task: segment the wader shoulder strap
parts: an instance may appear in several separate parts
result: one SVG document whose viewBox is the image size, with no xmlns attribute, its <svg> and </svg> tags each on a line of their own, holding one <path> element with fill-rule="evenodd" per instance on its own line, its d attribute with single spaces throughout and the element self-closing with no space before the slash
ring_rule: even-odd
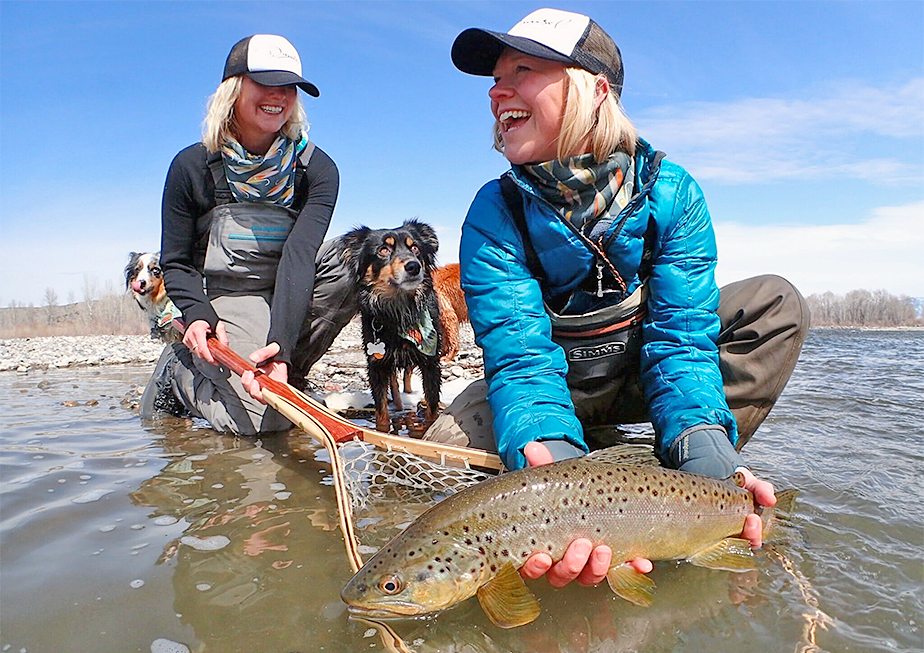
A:
<svg viewBox="0 0 924 653">
<path fill-rule="evenodd" d="M 232 203 L 236 201 L 233 196 L 225 174 L 222 156 L 220 152 L 209 153 L 208 160 L 208 165 L 212 178 L 215 191 L 216 206 Z"/>
<path fill-rule="evenodd" d="M 533 277 L 540 281 L 540 285 L 545 279 L 545 274 L 533 245 L 526 223 L 522 197 L 515 183 L 508 173 L 500 177 L 500 183 L 503 196 L 508 207 L 511 212 L 514 223 L 521 236 L 524 247 L 524 251 L 527 266 Z"/>
</svg>

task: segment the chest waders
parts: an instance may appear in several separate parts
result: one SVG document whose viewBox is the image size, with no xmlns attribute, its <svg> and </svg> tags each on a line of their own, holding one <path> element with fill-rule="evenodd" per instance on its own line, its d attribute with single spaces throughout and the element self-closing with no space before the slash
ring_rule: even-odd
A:
<svg viewBox="0 0 924 653">
<path fill-rule="evenodd" d="M 211 155 L 208 162 L 215 188 L 216 206 L 196 221 L 197 242 L 195 264 L 203 276 L 206 295 L 225 327 L 231 349 L 245 358 L 252 352 L 266 345 L 277 270 L 284 246 L 298 215 L 294 210 L 277 205 L 235 201 L 228 185 L 221 155 Z M 242 386 L 238 377 L 226 369 L 214 366 L 192 355 L 184 345 L 174 348 L 180 364 L 174 369 L 175 391 L 194 414 L 207 420 L 216 430 L 247 435 L 287 429 L 292 425 L 274 410 L 253 399 Z M 305 167 L 315 147 L 310 143 L 298 159 Z M 304 173 L 297 168 L 296 189 Z"/>
<path fill-rule="evenodd" d="M 566 379 L 578 419 L 585 427 L 643 421 L 647 419 L 647 410 L 638 377 L 642 339 L 642 325 L 647 314 L 647 283 L 655 233 L 654 222 L 651 218 L 645 236 L 645 246 L 639 275 L 642 283 L 635 291 L 618 303 L 591 312 L 574 315 L 560 314 L 546 303 L 545 308 L 551 323 L 553 341 L 563 348 L 568 367 Z M 503 196 L 523 241 L 527 266 L 542 285 L 545 275 L 526 226 L 522 197 L 510 175 L 503 175 L 500 180 Z M 634 199 L 624 211 L 622 221 L 605 243 L 594 244 L 582 233 L 575 231 L 596 258 L 595 272 L 577 292 L 592 292 L 602 298 L 605 288 L 614 281 L 605 277 L 604 270 L 616 270 L 606 258 L 605 246 L 615 238 L 636 203 Z M 657 175 L 653 176 L 636 197 L 646 194 Z M 617 283 L 625 287 L 621 279 L 615 279 Z"/>
</svg>

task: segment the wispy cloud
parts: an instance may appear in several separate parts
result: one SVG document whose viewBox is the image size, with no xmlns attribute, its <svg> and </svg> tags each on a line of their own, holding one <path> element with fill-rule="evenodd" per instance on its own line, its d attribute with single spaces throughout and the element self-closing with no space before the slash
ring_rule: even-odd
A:
<svg viewBox="0 0 924 653">
<path fill-rule="evenodd" d="M 902 84 L 878 87 L 841 83 L 797 99 L 775 98 L 747 98 L 730 103 L 702 102 L 655 108 L 633 117 L 642 132 L 662 149 L 669 150 L 672 158 L 684 161 L 695 178 L 733 184 L 754 183 L 792 179 L 876 178 L 885 183 L 922 183 L 924 179 L 924 78 L 917 78 Z"/>
<path fill-rule="evenodd" d="M 773 273 L 786 277 L 806 294 L 830 291 L 840 294 L 856 289 L 884 289 L 893 294 L 924 297 L 924 259 L 920 256 L 924 248 L 924 201 L 902 206 L 881 207 L 862 223 L 819 226 L 746 225 L 732 222 L 715 222 L 715 229 L 719 250 L 718 281 L 722 284 L 760 274 Z"/>
</svg>

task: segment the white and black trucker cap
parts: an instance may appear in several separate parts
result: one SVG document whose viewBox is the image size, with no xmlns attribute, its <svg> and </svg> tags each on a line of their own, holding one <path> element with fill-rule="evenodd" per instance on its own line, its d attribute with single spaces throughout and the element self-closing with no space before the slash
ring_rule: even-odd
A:
<svg viewBox="0 0 924 653">
<path fill-rule="evenodd" d="M 315 85 L 302 78 L 302 66 L 298 53 L 292 44 L 285 38 L 277 35 L 259 34 L 242 39 L 232 49 L 226 61 L 222 81 L 237 75 L 245 74 L 254 81 L 265 86 L 281 86 L 295 84 L 310 96 L 319 97 L 319 91 Z"/>
<path fill-rule="evenodd" d="M 547 8 L 531 12 L 506 33 L 495 32 L 477 28 L 471 28 L 464 31 L 455 39 L 451 53 L 453 62 L 459 70 L 473 75 L 492 76 L 494 67 L 504 48 L 508 47 L 535 57 L 557 61 L 582 68 L 594 74 L 605 74 L 617 96 L 621 95 L 624 75 L 620 51 L 610 36 L 594 21 L 585 15 Z"/>
</svg>

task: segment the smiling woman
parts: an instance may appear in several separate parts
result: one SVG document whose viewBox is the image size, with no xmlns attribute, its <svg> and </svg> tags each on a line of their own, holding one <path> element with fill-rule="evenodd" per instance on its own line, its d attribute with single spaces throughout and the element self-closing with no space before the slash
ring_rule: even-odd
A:
<svg viewBox="0 0 924 653">
<path fill-rule="evenodd" d="M 494 78 L 488 97 L 495 122 L 495 146 L 511 164 L 511 170 L 478 191 L 463 224 L 460 251 L 461 281 L 476 338 L 484 353 L 486 379 L 464 390 L 425 434 L 426 439 L 496 448 L 510 469 L 541 465 L 613 444 L 614 425 L 651 421 L 656 434 L 656 453 L 664 466 L 723 479 L 741 469 L 744 485 L 762 506 L 776 503 L 772 486 L 751 474 L 739 452 L 766 416 L 791 374 L 808 328 L 808 309 L 796 288 L 777 276 L 761 276 L 719 289 L 715 281 L 716 246 L 710 216 L 701 190 L 689 174 L 639 137 L 619 106 L 624 77 L 622 55 L 612 38 L 590 16 L 542 8 L 525 17 L 506 33 L 474 28 L 463 31 L 452 46 L 452 61 L 462 72 Z M 553 585 L 601 583 L 612 564 L 626 566 L 626 583 L 642 588 L 650 561 L 612 559 L 612 550 L 582 538 L 571 543 L 558 563 L 543 551 L 531 555 L 521 572 L 533 579 L 546 573 Z M 741 537 L 760 547 L 762 526 L 756 515 L 747 519 Z"/>
<path fill-rule="evenodd" d="M 300 56 L 290 42 L 281 36 L 261 34 L 243 39 L 233 46 L 225 65 L 222 82 L 210 100 L 202 141 L 179 152 L 171 165 L 164 190 L 161 258 L 167 291 L 182 314 L 186 326 L 183 343 L 166 347 L 142 402 L 142 417 L 153 417 L 158 407 L 172 405 L 164 396 L 175 395 L 190 414 L 208 420 L 216 430 L 247 434 L 288 429 L 290 422 L 264 404 L 251 372 L 239 378 L 216 364 L 205 341 L 213 336 L 262 368 L 272 378 L 285 383 L 293 372 L 305 372 L 294 358 L 301 338 L 309 336 L 317 260 L 331 261 L 322 245 L 337 198 L 340 179 L 334 161 L 307 139 L 308 126 L 297 89 L 318 98 L 318 88 L 303 78 Z"/>
</svg>

